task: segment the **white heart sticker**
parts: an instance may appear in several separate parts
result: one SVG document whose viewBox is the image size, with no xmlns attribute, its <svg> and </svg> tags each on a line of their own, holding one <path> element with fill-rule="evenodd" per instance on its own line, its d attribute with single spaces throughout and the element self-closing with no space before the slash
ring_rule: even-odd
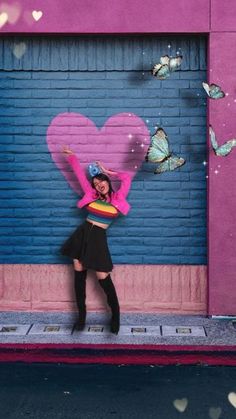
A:
<svg viewBox="0 0 236 419">
<path fill-rule="evenodd" d="M 1 13 L 0 14 L 0 28 L 3 27 L 8 20 L 8 14 L 5 12 Z"/>
<path fill-rule="evenodd" d="M 22 43 L 14 44 L 13 49 L 14 50 L 12 50 L 15 57 L 19 59 L 25 54 L 26 48 L 26 44 L 24 42 L 20 42 Z"/>
<path fill-rule="evenodd" d="M 182 398 L 184 399 L 178 399 L 174 400 L 173 404 L 176 409 L 180 412 L 182 413 L 183 412 L 186 410 L 188 403 L 188 402 L 187 398 Z"/>
<path fill-rule="evenodd" d="M 32 13 L 32 15 L 35 20 L 36 21 L 40 20 L 43 14 L 43 13 L 42 11 L 38 11 L 34 10 Z"/>
<path fill-rule="evenodd" d="M 222 410 L 219 406 L 218 408 L 211 407 L 209 410 L 209 417 L 212 419 L 219 419 L 222 412 Z"/>
<path fill-rule="evenodd" d="M 230 392 L 228 395 L 228 399 L 231 404 L 235 409 L 236 407 L 236 393 L 234 392 Z"/>
</svg>

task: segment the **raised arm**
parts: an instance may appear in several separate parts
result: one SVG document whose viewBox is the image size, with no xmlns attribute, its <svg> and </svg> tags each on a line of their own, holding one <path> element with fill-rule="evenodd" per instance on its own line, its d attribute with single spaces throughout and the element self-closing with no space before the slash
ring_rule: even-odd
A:
<svg viewBox="0 0 236 419">
<path fill-rule="evenodd" d="M 76 156 L 70 149 L 66 148 L 64 148 L 63 151 L 64 155 L 66 156 L 67 160 L 76 176 L 79 182 L 82 189 L 85 193 L 93 189 L 84 172 Z"/>
<path fill-rule="evenodd" d="M 119 189 L 117 192 L 121 194 L 126 198 L 127 194 L 128 195 L 131 185 L 131 178 L 129 174 L 125 172 L 113 172 L 115 173 L 114 176 L 121 181 L 121 184 Z"/>
</svg>

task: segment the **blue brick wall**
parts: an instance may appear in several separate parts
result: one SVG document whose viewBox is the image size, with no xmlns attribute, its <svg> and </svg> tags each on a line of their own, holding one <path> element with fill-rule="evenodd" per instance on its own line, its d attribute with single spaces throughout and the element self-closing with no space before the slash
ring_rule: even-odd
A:
<svg viewBox="0 0 236 419">
<path fill-rule="evenodd" d="M 58 254 L 59 246 L 84 218 L 85 213 L 76 208 L 77 197 L 53 163 L 46 144 L 46 130 L 52 118 L 61 112 L 80 112 L 92 119 L 101 128 L 109 116 L 119 112 L 133 112 L 144 119 L 152 135 L 157 125 L 163 127 L 168 134 L 172 150 L 186 159 L 186 165 L 172 173 L 153 176 L 153 165 L 144 162 L 142 168 L 133 182 L 129 198 L 133 209 L 127 217 L 120 217 L 109 230 L 109 243 L 115 264 L 206 264 L 206 170 L 203 162 L 206 158 L 206 98 L 200 83 L 206 79 L 206 43 L 203 37 L 192 36 L 153 37 L 110 37 L 49 38 L 5 38 L 0 41 L 0 81 L 1 89 L 0 110 L 1 182 L 0 196 L 1 200 L 0 219 L 0 263 L 66 263 Z M 184 57 L 181 71 L 172 74 L 169 80 L 159 81 L 150 75 L 150 69 L 160 56 L 168 52 L 175 54 L 178 50 Z M 21 59 L 13 55 L 14 44 L 24 42 L 27 48 Z"/>
</svg>

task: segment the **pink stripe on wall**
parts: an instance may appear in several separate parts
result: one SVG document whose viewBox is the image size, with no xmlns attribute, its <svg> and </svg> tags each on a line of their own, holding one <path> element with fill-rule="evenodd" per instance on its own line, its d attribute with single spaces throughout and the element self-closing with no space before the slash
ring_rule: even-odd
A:
<svg viewBox="0 0 236 419">
<path fill-rule="evenodd" d="M 122 312 L 145 312 L 187 314 L 207 314 L 207 282 L 205 266 L 179 265 L 117 265 L 113 272 L 113 276 L 120 302 Z M 65 265 L 0 265 L 0 306 L 2 311 L 15 311 L 19 310 L 30 311 L 76 311 L 73 288 L 73 270 L 71 266 Z M 90 273 L 87 279 L 87 307 L 89 311 L 105 311 L 107 306 L 103 293 L 94 276 Z"/>
<path fill-rule="evenodd" d="M 88 0 L 52 0 L 48 1 L 22 0 L 19 2 L 11 1 L 7 2 L 18 10 L 18 19 L 13 23 L 6 23 L 2 29 L 2 32 L 9 33 L 112 33 L 163 33 L 170 32 L 174 33 L 195 32 L 209 32 L 209 10 L 210 0 L 167 0 L 160 0 L 156 1 L 150 0 L 143 1 L 139 0 Z M 43 12 L 42 16 L 39 20 L 35 20 L 32 15 L 32 11 Z M 39 14 L 34 16 L 38 18 Z"/>
</svg>

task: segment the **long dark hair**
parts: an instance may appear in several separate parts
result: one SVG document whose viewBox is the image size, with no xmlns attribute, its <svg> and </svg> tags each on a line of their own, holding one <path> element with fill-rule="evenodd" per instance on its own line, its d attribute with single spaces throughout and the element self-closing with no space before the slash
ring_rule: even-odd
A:
<svg viewBox="0 0 236 419">
<path fill-rule="evenodd" d="M 103 173 L 100 173 L 92 177 L 91 184 L 94 189 L 96 189 L 94 185 L 94 179 L 97 179 L 101 181 L 107 181 L 109 186 L 108 194 L 110 198 L 113 191 L 114 193 L 114 191 L 112 187 L 111 181 L 109 177 Z"/>
</svg>

